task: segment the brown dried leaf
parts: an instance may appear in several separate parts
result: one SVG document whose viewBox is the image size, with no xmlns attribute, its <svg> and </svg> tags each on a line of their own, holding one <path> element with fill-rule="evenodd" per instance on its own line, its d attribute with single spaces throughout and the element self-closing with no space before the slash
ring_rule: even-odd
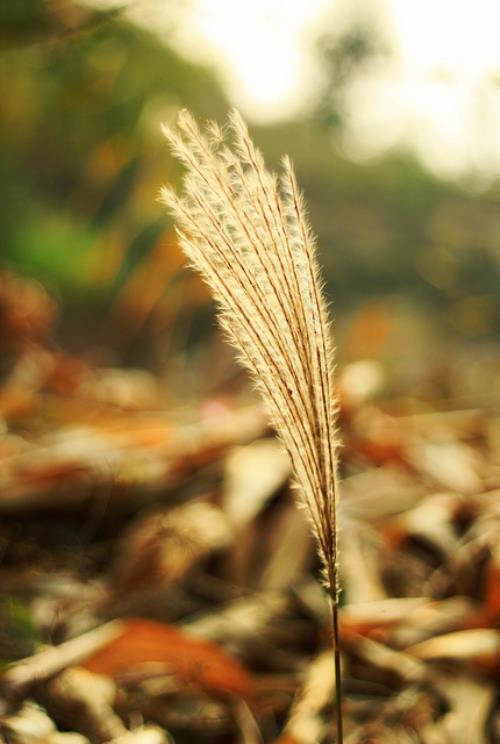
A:
<svg viewBox="0 0 500 744">
<path fill-rule="evenodd" d="M 53 321 L 55 313 L 55 304 L 40 283 L 32 279 L 19 277 L 3 269 L 0 273 L 0 346 L 5 347 L 22 345 L 29 341 L 38 340 L 45 340 L 47 332 Z"/>
<path fill-rule="evenodd" d="M 231 527 L 224 514 L 218 507 L 206 502 L 185 503 L 177 508 L 152 514 L 137 521 L 123 540 L 114 569 L 115 581 L 114 586 L 117 591 L 123 591 L 138 586 L 143 587 L 145 583 L 156 582 L 167 585 L 182 578 L 192 566 L 210 553 L 225 547 L 232 541 L 233 535 Z"/>
<path fill-rule="evenodd" d="M 262 434 L 266 425 L 262 410 L 254 406 L 235 411 L 227 410 L 223 417 L 204 416 L 192 425 L 173 423 L 163 415 L 141 415 L 124 412 L 111 414 L 106 410 L 85 406 L 79 414 L 82 424 L 73 423 L 34 438 L 30 444 L 25 443 L 12 453 L 11 447 L 4 456 L 0 453 L 0 483 L 2 487 L 0 511 L 9 512 L 54 505 L 59 509 L 79 503 L 95 490 L 96 485 L 109 487 L 105 495 L 109 499 L 123 488 L 128 498 L 143 504 L 148 492 L 155 492 L 161 486 L 178 482 L 195 469 L 218 460 L 229 446 L 251 440 Z M 64 398 L 64 409 L 72 407 Z"/>
</svg>

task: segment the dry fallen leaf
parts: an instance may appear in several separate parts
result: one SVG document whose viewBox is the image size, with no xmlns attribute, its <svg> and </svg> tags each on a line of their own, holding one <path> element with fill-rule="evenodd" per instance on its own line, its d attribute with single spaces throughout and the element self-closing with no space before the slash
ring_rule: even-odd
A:
<svg viewBox="0 0 500 744">
<path fill-rule="evenodd" d="M 274 493 L 286 483 L 291 473 L 291 468 L 289 460 L 280 443 L 274 439 L 263 439 L 242 447 L 234 448 L 227 457 L 225 463 L 225 474 L 223 498 L 223 507 L 229 519 L 237 529 L 249 523 L 256 517 L 263 508 L 266 502 Z"/>
<path fill-rule="evenodd" d="M 268 592 L 264 593 L 253 593 L 246 597 L 236 600 L 230 604 L 222 607 L 217 607 L 215 612 L 204 613 L 187 622 L 183 626 L 190 635 L 218 642 L 241 643 L 242 640 L 259 640 L 273 624 L 279 616 L 284 614 L 290 604 L 288 598 L 283 594 L 275 592 Z"/>
<path fill-rule="evenodd" d="M 416 506 L 388 523 L 385 528 L 385 532 L 390 544 L 394 546 L 410 538 L 418 538 L 431 546 L 444 556 L 452 555 L 461 543 L 454 524 L 454 516 L 462 504 L 461 496 L 445 493 L 432 495 L 424 499 Z"/>
<path fill-rule="evenodd" d="M 115 620 L 56 646 L 45 648 L 32 656 L 21 660 L 7 667 L 0 678 L 3 685 L 9 690 L 17 692 L 30 685 L 45 680 L 70 666 L 78 664 L 84 659 L 122 635 L 125 627 L 121 621 Z"/>
<path fill-rule="evenodd" d="M 299 691 L 290 711 L 289 719 L 282 737 L 275 741 L 274 744 L 316 744 L 332 726 L 330 709 L 335 683 L 333 667 L 333 655 L 330 651 L 326 651 L 317 657 L 309 664 L 302 687 Z"/>
<path fill-rule="evenodd" d="M 82 665 L 90 671 L 123 680 L 135 676 L 148 676 L 152 674 L 173 675 L 186 684 L 191 684 L 220 695 L 228 694 L 237 695 L 247 699 L 252 697 L 256 690 L 256 683 L 251 674 L 233 657 L 212 642 L 199 640 L 172 626 L 143 619 L 132 619 L 124 621 L 124 629 L 121 635 L 87 659 Z"/>
<path fill-rule="evenodd" d="M 94 674 L 83 668 L 73 667 L 65 670 L 50 681 L 43 690 L 43 697 L 47 708 L 58 722 L 69 728 L 74 728 L 83 733 L 93 742 L 104 742 L 127 733 L 123 723 L 113 710 L 116 692 L 115 685 L 110 678 Z"/>
<path fill-rule="evenodd" d="M 383 601 L 388 595 L 382 580 L 382 563 L 381 556 L 384 546 L 379 534 L 372 526 L 346 515 L 344 519 L 344 525 L 340 537 L 340 549 L 342 553 L 342 571 L 346 602 L 350 605 L 354 603 Z"/>
<path fill-rule="evenodd" d="M 162 729 L 153 725 L 145 725 L 124 734 L 112 740 L 109 744 L 171 744 L 172 738 Z"/>
<path fill-rule="evenodd" d="M 211 503 L 201 501 L 187 503 L 174 509 L 163 510 L 138 519 L 123 538 L 114 567 L 113 590 L 121 592 L 146 585 L 153 582 L 166 586 L 183 577 L 191 567 L 210 553 L 221 549 L 229 545 L 233 538 L 233 529 L 222 511 Z"/>
<path fill-rule="evenodd" d="M 400 681 L 412 683 L 419 683 L 427 679 L 428 673 L 423 662 L 406 652 L 399 651 L 366 637 L 358 636 L 357 638 L 347 639 L 347 647 L 369 667 L 374 667 L 379 671 L 381 680 L 386 673 Z"/>
<path fill-rule="evenodd" d="M 407 451 L 408 460 L 418 472 L 423 472 L 443 488 L 466 494 L 473 494 L 482 490 L 482 481 L 480 475 L 483 464 L 482 457 L 468 445 L 455 441 L 433 442 L 420 439 L 415 441 Z"/>
<path fill-rule="evenodd" d="M 349 637 L 353 634 L 368 635 L 374 631 L 379 633 L 382 629 L 391 628 L 403 623 L 422 607 L 429 603 L 428 598 L 389 598 L 364 602 L 350 603 L 342 608 L 341 619 L 341 625 L 345 634 Z"/>
<path fill-rule="evenodd" d="M 294 585 L 304 576 L 308 563 L 310 564 L 313 550 L 309 526 L 302 510 L 298 510 L 290 499 L 275 515 L 271 523 L 268 556 L 258 582 L 258 588 L 262 590 L 275 590 L 284 589 Z"/>
<path fill-rule="evenodd" d="M 440 690 L 450 706 L 449 710 L 440 722 L 439 729 L 443 731 L 452 744 L 486 744 L 489 740 L 486 730 L 486 725 L 494 700 L 494 690 L 490 687 L 468 677 L 455 675 L 441 678 L 436 681 Z"/>
<path fill-rule="evenodd" d="M 57 731 L 54 723 L 40 706 L 30 700 L 26 700 L 18 712 L 0 718 L 0 736 L 6 737 L 1 740 L 13 744 L 89 744 L 89 740 L 81 734 L 70 732 L 64 733 Z"/>
<path fill-rule="evenodd" d="M 180 400 L 171 377 L 142 370 L 96 366 L 91 348 L 80 359 L 52 345 L 55 305 L 40 285 L 0 272 L 0 349 L 3 353 L 0 381 L 0 570 L 2 582 L 0 650 L 8 660 L 33 652 L 3 670 L 0 739 L 17 744 L 167 744 L 172 741 L 253 744 L 273 740 L 282 728 L 280 744 L 326 744 L 331 741 L 333 672 L 329 653 L 324 653 L 329 608 L 318 582 L 301 514 L 291 507 L 288 460 L 270 433 L 261 407 L 236 402 L 232 393 L 241 384 L 220 354 L 220 340 L 204 345 L 202 369 L 211 375 L 215 353 L 219 388 L 230 378 L 231 390 L 175 411 L 166 402 Z M 497 689 L 500 672 L 500 516 L 499 419 L 486 393 L 479 403 L 481 359 L 470 366 L 454 355 L 442 368 L 411 369 L 412 379 L 398 378 L 379 356 L 347 364 L 338 377 L 343 448 L 341 563 L 344 605 L 341 612 L 342 650 L 346 684 L 345 744 L 497 744 L 500 740 L 500 712 Z M 126 309 L 139 308 L 140 318 L 129 319 L 134 330 L 143 323 L 152 299 L 129 295 Z M 117 620 L 90 631 L 103 617 L 124 615 L 177 621 L 175 626 L 143 620 Z M 484 352 L 490 381 L 498 374 L 498 353 Z M 373 310 L 363 316 L 364 339 L 373 337 Z M 141 289 L 147 288 L 148 272 L 139 270 Z M 348 359 L 372 356 L 360 347 Z M 454 408 L 466 388 L 471 395 Z"/>
<path fill-rule="evenodd" d="M 476 669 L 491 674 L 500 674 L 500 631 L 492 629 L 480 628 L 482 629 L 469 629 L 446 634 L 432 638 L 407 648 L 404 652 L 421 660 L 447 659 L 453 661 L 470 663 Z"/>
</svg>

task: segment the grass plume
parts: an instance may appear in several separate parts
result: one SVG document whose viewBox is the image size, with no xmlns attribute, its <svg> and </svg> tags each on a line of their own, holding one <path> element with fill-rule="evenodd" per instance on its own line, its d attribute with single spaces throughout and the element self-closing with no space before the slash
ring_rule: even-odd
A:
<svg viewBox="0 0 500 744">
<path fill-rule="evenodd" d="M 267 171 L 261 154 L 250 138 L 245 124 L 237 112 L 233 111 L 224 130 L 211 121 L 202 132 L 189 112 L 180 113 L 177 129 L 163 128 L 173 152 L 186 168 L 183 192 L 180 196 L 169 188 L 162 189 L 162 197 L 175 221 L 181 246 L 193 267 L 200 272 L 210 287 L 219 309 L 219 322 L 262 395 L 272 423 L 287 450 L 293 468 L 299 501 L 304 507 L 316 539 L 332 608 L 332 629 L 335 665 L 337 713 L 337 742 L 342 742 L 341 687 L 338 621 L 337 523 L 337 441 L 332 370 L 333 351 L 327 313 L 322 293 L 315 253 L 314 239 L 307 221 L 302 199 L 290 161 L 285 156 L 279 177 Z"/>
</svg>

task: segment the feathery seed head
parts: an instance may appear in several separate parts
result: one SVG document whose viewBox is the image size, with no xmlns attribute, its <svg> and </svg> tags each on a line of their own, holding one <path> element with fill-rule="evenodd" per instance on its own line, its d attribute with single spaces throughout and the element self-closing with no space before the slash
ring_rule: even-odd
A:
<svg viewBox="0 0 500 744">
<path fill-rule="evenodd" d="M 305 508 L 315 534 L 329 587 L 336 591 L 336 451 L 335 406 L 332 378 L 332 346 L 326 309 L 321 290 L 313 238 L 290 160 L 284 156 L 279 180 L 266 170 L 262 156 L 250 139 L 246 125 L 238 112 L 232 110 L 226 129 L 210 121 L 204 134 L 188 111 L 180 112 L 177 130 L 163 128 L 173 153 L 186 167 L 183 192 L 180 196 L 166 186 L 160 195 L 175 220 L 181 246 L 193 267 L 199 271 L 210 287 L 219 308 L 219 321 L 230 342 L 251 374 L 266 404 L 271 420 L 291 459 L 300 500 Z M 227 132 L 231 135 L 231 144 L 226 144 Z"/>
</svg>

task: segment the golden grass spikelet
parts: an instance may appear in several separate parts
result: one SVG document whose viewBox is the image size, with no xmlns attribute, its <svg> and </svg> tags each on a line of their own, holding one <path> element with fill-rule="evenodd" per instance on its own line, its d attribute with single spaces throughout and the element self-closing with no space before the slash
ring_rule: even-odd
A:
<svg viewBox="0 0 500 744">
<path fill-rule="evenodd" d="M 282 440 L 290 457 L 299 491 L 299 497 L 313 526 L 329 589 L 337 591 L 336 568 L 336 448 L 335 409 L 332 379 L 332 348 L 326 311 L 319 281 L 313 239 L 290 160 L 284 157 L 280 179 L 266 170 L 261 153 L 253 145 L 244 122 L 236 110 L 230 114 L 228 128 L 232 138 L 232 148 L 225 143 L 225 132 L 211 121 L 203 133 L 190 114 L 184 110 L 179 117 L 177 130 L 163 127 L 173 152 L 185 165 L 184 193 L 180 196 L 167 187 L 161 194 L 176 223 L 181 245 L 193 267 L 200 271 L 218 303 L 220 323 L 244 364 L 249 370 L 266 404 L 272 423 Z"/>
<path fill-rule="evenodd" d="M 335 409 L 332 375 L 332 347 L 327 314 L 319 280 L 314 242 L 290 160 L 284 157 L 280 178 L 266 170 L 262 156 L 251 140 L 244 122 L 238 112 L 233 111 L 224 130 L 211 121 L 203 132 L 189 113 L 184 110 L 179 116 L 177 129 L 163 128 L 174 154 L 186 167 L 183 192 L 180 196 L 167 187 L 162 190 L 162 198 L 174 218 L 181 246 L 193 267 L 200 272 L 208 284 L 219 307 L 219 322 L 262 394 L 272 422 L 290 457 L 301 502 L 311 523 L 324 569 L 325 580 L 332 602 L 332 627 L 337 695 L 337 741 L 342 742 L 339 639 L 338 630 L 337 525 L 336 514 L 337 479 Z"/>
</svg>

